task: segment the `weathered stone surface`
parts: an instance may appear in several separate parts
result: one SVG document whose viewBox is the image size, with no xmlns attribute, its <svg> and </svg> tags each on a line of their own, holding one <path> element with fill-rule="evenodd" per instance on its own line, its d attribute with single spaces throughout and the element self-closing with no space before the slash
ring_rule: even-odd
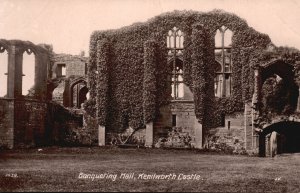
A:
<svg viewBox="0 0 300 193">
<path fill-rule="evenodd" d="M 202 148 L 202 128 L 201 124 L 199 124 L 195 115 L 195 111 L 194 102 L 190 100 L 179 100 L 177 101 L 172 101 L 171 104 L 160 108 L 160 117 L 155 121 L 154 126 L 154 141 L 155 147 L 165 147 L 188 148 Z M 176 116 L 176 126 L 172 125 L 172 116 Z M 189 95 L 190 97 L 193 95 Z"/>
<path fill-rule="evenodd" d="M 232 128 L 229 130 L 226 128 L 217 128 L 210 131 L 211 136 L 210 134 L 209 144 L 209 148 L 213 150 L 225 152 L 229 153 L 233 153 L 242 154 L 246 153 L 244 146 L 245 143 L 244 138 L 244 130 L 241 126 L 241 128 Z"/>
<path fill-rule="evenodd" d="M 83 56 L 76 55 L 62 54 L 54 54 L 53 58 L 52 75 L 51 73 L 52 81 L 56 80 L 60 80 L 58 86 L 53 90 L 52 100 L 57 102 L 62 105 L 66 107 L 71 107 L 80 108 L 81 105 L 86 96 L 85 96 L 88 91 L 87 86 L 86 88 L 87 82 L 86 78 L 87 70 L 87 66 L 88 58 Z M 65 68 L 65 75 L 62 75 L 62 66 L 66 67 Z"/>
<path fill-rule="evenodd" d="M 65 88 L 65 81 L 61 81 L 59 84 L 54 90 L 52 94 L 52 100 L 58 103 L 59 104 L 63 105 L 63 100 Z"/>
<path fill-rule="evenodd" d="M 253 142 L 252 144 L 253 136 L 254 131 L 253 133 L 252 115 L 252 111 L 251 104 L 249 103 L 247 104 L 245 104 L 245 113 L 244 111 L 245 120 L 244 124 L 245 130 L 245 149 L 249 150 L 253 149 Z"/>
<path fill-rule="evenodd" d="M 105 126 L 100 126 L 99 124 L 98 129 L 98 146 L 105 146 Z"/>
<path fill-rule="evenodd" d="M 246 153 L 245 144 L 245 134 L 244 123 L 243 118 L 244 118 L 242 113 L 237 113 L 239 114 L 229 115 L 231 116 L 226 116 L 225 121 L 225 127 L 220 127 L 210 130 L 210 136 L 208 141 L 209 143 L 209 148 L 213 150 L 226 152 L 229 153 L 233 153 L 242 154 Z"/>
<path fill-rule="evenodd" d="M 15 114 L 14 137 L 14 147 L 28 147 L 45 145 L 47 139 L 45 135 L 46 131 L 46 125 L 45 125 L 47 113 L 47 104 L 43 102 L 32 100 L 19 100 L 15 102 Z"/>
<path fill-rule="evenodd" d="M 152 147 L 153 145 L 153 122 L 149 122 L 151 123 L 147 123 L 146 126 L 146 134 L 145 139 L 146 137 L 145 146 L 148 147 Z"/>
<path fill-rule="evenodd" d="M 6 49 L 8 54 L 7 93 L 4 98 L 0 98 L 0 146 L 8 148 L 23 146 L 30 146 L 38 144 L 40 145 L 44 143 L 45 123 L 47 111 L 47 106 L 46 102 L 48 98 L 47 88 L 48 68 L 50 65 L 50 60 L 51 46 L 45 45 L 35 45 L 29 41 L 11 40 L 6 40 L 0 39 L 0 47 Z M 23 73 L 22 68 L 26 68 L 23 65 L 23 55 L 26 51 L 29 54 L 33 54 L 35 59 L 35 72 L 30 76 L 34 76 L 34 84 L 29 95 L 23 96 L 22 93 L 22 79 Z"/>
<path fill-rule="evenodd" d="M 76 55 L 64 54 L 55 54 L 53 60 L 54 60 L 54 64 L 52 68 L 52 78 L 58 78 L 58 74 L 60 74 L 57 72 L 59 64 L 65 64 L 66 70 L 66 77 L 75 76 L 85 76 L 87 72 L 86 63 L 87 65 L 88 58 L 86 57 Z"/>
<path fill-rule="evenodd" d="M 0 147 L 9 148 L 9 149 L 13 148 L 13 138 L 14 140 L 13 131 L 14 127 L 13 120 L 13 101 L 9 100 L 0 99 Z"/>
<path fill-rule="evenodd" d="M 42 146 L 55 144 L 60 145 L 68 144 L 67 137 L 71 130 L 75 128 L 82 127 L 82 115 L 77 115 L 71 112 L 59 105 L 54 103 L 43 102 L 36 100 L 22 99 L 24 100 L 10 99 L 0 99 L 0 147 L 7 148 L 22 148 Z"/>
</svg>

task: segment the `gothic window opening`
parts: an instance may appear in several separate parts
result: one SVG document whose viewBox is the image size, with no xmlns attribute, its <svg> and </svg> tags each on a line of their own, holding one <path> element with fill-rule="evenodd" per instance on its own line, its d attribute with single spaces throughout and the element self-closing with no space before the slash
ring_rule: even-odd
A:
<svg viewBox="0 0 300 193">
<path fill-rule="evenodd" d="M 232 45 L 231 47 L 232 36 L 233 34 L 231 30 L 230 30 L 226 27 L 223 26 L 217 30 L 215 37 L 215 57 L 216 63 L 220 63 L 220 67 L 216 69 L 215 84 L 215 96 L 218 97 L 228 97 L 231 95 L 232 91 L 232 58 L 231 53 Z"/>
<path fill-rule="evenodd" d="M 8 52 L 4 49 L 6 48 L 0 47 L 0 84 L 1 82 L 0 91 L 0 97 L 3 97 L 7 95 L 7 81 L 8 61 Z"/>
<path fill-rule="evenodd" d="M 35 69 L 35 56 L 31 49 L 27 49 L 23 54 L 22 76 L 22 95 L 27 96 L 31 96 L 34 94 L 33 85 L 34 87 Z"/>
<path fill-rule="evenodd" d="M 183 51 L 183 43 L 184 39 L 183 32 L 176 27 L 175 27 L 171 30 L 169 30 L 167 38 L 168 59 L 171 70 L 171 87 L 172 91 L 171 93 L 172 99 L 179 99 L 183 98 L 184 94 L 183 81 L 183 63 L 182 59 Z"/>
</svg>

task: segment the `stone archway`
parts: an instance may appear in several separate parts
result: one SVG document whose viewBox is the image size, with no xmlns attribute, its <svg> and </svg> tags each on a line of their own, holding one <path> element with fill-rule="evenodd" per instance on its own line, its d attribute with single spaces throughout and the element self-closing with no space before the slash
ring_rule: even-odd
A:
<svg viewBox="0 0 300 193">
<path fill-rule="evenodd" d="M 300 152 L 300 122 L 290 121 L 281 121 L 274 123 L 264 128 L 262 133 L 260 133 L 261 138 L 264 138 L 264 144 L 259 144 L 264 148 L 266 157 L 267 156 L 269 156 L 273 157 L 277 154 L 284 153 L 293 153 Z"/>
<path fill-rule="evenodd" d="M 69 106 L 71 107 L 80 108 L 80 106 L 86 99 L 86 95 L 88 91 L 86 79 L 82 77 L 78 78 L 77 78 L 71 81 L 69 89 Z"/>
<path fill-rule="evenodd" d="M 79 109 L 83 103 L 87 100 L 87 96 L 86 96 L 88 92 L 88 89 L 86 85 L 82 87 L 81 87 L 79 91 L 78 97 L 78 101 L 77 106 Z"/>
<path fill-rule="evenodd" d="M 5 80 L 7 80 L 7 85 L 5 97 L 0 98 L 0 112 L 5 118 L 0 121 L 1 126 L 0 129 L 0 146 L 10 148 L 17 147 L 30 146 L 44 143 L 47 140 L 45 122 L 47 110 L 47 88 L 48 66 L 50 62 L 50 51 L 46 45 L 35 45 L 29 41 L 13 40 L 8 40 L 0 39 L 0 52 L 6 51 L 8 56 L 7 61 L 7 69 L 2 69 L 1 71 L 6 74 Z M 26 61 L 23 57 L 24 52 L 34 55 L 30 63 L 31 68 L 30 72 L 26 73 L 27 68 Z M 30 78 L 30 83 L 29 87 L 23 90 L 30 90 L 30 94 L 25 94 L 21 92 L 27 82 L 23 80 L 25 75 Z"/>
<path fill-rule="evenodd" d="M 275 60 L 260 66 L 255 71 L 255 84 L 254 93 L 252 101 L 252 122 L 253 132 L 252 136 L 258 136 L 258 147 L 260 156 L 273 156 L 281 151 L 280 149 L 284 138 L 289 141 L 294 141 L 285 130 L 280 129 L 283 127 L 295 127 L 290 125 L 275 124 L 277 117 L 283 116 L 287 117 L 295 115 L 297 109 L 297 105 L 299 101 L 299 87 L 295 80 L 294 66 L 285 62 L 286 61 L 280 60 Z M 270 84 L 272 89 L 276 92 L 266 92 L 265 84 Z M 277 76 L 279 80 L 276 84 L 272 83 L 267 83 L 272 77 L 276 83 Z M 272 85 L 278 86 L 274 89 Z M 290 132 L 290 129 L 286 130 Z M 251 141 L 256 141 L 255 139 Z"/>
</svg>

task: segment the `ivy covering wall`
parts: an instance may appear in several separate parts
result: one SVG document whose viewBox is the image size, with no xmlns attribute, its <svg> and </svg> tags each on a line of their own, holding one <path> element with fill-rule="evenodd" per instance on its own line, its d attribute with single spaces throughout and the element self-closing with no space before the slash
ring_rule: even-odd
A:
<svg viewBox="0 0 300 193">
<path fill-rule="evenodd" d="M 144 69 L 143 90 L 143 105 L 144 123 L 147 123 L 155 119 L 156 106 L 157 102 L 156 103 L 157 83 L 156 81 L 157 77 L 157 70 L 156 72 L 157 67 L 156 64 L 158 63 L 156 53 L 157 49 L 156 46 L 157 46 L 155 41 L 154 40 L 150 40 L 145 42 L 144 47 Z"/>
<path fill-rule="evenodd" d="M 207 62 L 206 55 L 206 44 L 207 34 L 205 33 L 205 29 L 201 26 L 203 25 L 198 24 L 193 26 L 192 38 L 192 72 L 193 88 L 194 100 L 196 105 L 195 106 L 195 112 L 196 116 L 199 121 L 199 122 L 203 122 L 203 118 L 205 114 L 205 106 L 206 100 L 205 102 L 206 96 L 202 93 L 206 93 L 207 86 L 208 84 L 206 78 L 206 72 L 208 67 L 210 66 L 205 63 Z"/>
<path fill-rule="evenodd" d="M 106 123 L 107 112 L 108 94 L 108 66 L 110 62 L 110 45 L 108 40 L 106 39 L 102 39 L 97 42 L 97 70 L 96 74 L 99 75 L 95 78 L 97 78 L 96 93 L 96 109 L 97 113 L 96 114 L 98 121 L 99 125 L 105 125 Z"/>
<path fill-rule="evenodd" d="M 254 60 L 256 56 L 252 50 L 263 50 L 270 42 L 269 37 L 250 28 L 245 21 L 235 15 L 218 10 L 206 13 L 191 11 L 176 11 L 160 15 L 151 19 L 144 23 L 137 23 L 117 30 L 95 31 L 90 37 L 90 59 L 88 67 L 88 78 L 91 100 L 97 99 L 96 113 L 89 113 L 96 115 L 100 125 L 105 125 L 108 130 L 120 132 L 129 126 L 135 129 L 143 128 L 147 122 L 153 121 L 157 115 L 158 108 L 171 102 L 171 92 L 170 83 L 168 78 L 172 69 L 168 67 L 166 39 L 168 31 L 175 26 L 184 33 L 184 49 L 183 53 L 184 71 L 184 82 L 194 93 L 196 115 L 199 122 L 203 124 L 204 128 L 215 127 L 220 124 L 220 114 L 237 112 L 243 110 L 243 103 L 251 99 L 253 91 L 253 67 L 260 61 Z M 214 79 L 215 75 L 214 60 L 214 39 L 217 29 L 224 25 L 233 31 L 232 44 L 232 81 L 233 92 L 231 98 L 214 98 Z M 88 105 L 93 103 L 88 101 L 84 106 L 90 111 L 94 110 Z"/>
<path fill-rule="evenodd" d="M 260 82 L 261 90 L 260 97 L 261 103 L 259 104 L 260 116 L 257 121 L 260 127 L 267 123 L 271 123 L 274 117 L 281 116 L 289 116 L 293 114 L 299 114 L 296 110 L 298 105 L 299 89 L 300 84 L 299 83 L 300 51 L 294 48 L 286 47 L 273 47 L 272 49 L 268 49 L 260 53 L 256 52 L 257 57 L 263 64 L 260 71 L 262 78 Z"/>
</svg>

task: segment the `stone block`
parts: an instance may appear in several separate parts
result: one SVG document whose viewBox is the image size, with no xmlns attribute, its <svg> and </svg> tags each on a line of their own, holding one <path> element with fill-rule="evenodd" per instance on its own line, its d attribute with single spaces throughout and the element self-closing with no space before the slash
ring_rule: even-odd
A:
<svg viewBox="0 0 300 193">
<path fill-rule="evenodd" d="M 146 135 L 145 146 L 148 147 L 152 147 L 153 145 L 153 138 L 154 140 L 153 133 L 154 135 L 153 130 L 153 122 L 149 122 L 151 123 L 147 123 L 146 126 Z"/>
<path fill-rule="evenodd" d="M 98 146 L 105 146 L 105 126 L 103 126 L 99 125 L 98 128 Z"/>
</svg>

